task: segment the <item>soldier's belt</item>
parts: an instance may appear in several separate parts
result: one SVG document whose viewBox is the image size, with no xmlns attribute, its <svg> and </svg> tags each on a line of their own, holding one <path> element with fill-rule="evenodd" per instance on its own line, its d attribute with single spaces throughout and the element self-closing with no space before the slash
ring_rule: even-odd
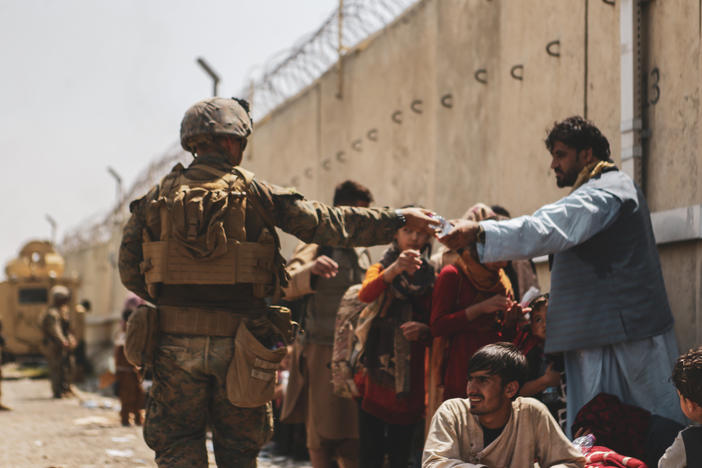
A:
<svg viewBox="0 0 702 468">
<path fill-rule="evenodd" d="M 250 242 L 242 242 L 231 240 L 227 242 L 227 252 L 222 256 L 212 259 L 194 259 L 181 251 L 175 241 L 163 240 L 165 241 L 146 242 L 142 244 L 144 260 L 140 266 L 147 284 L 163 283 L 168 284 L 228 285 L 241 283 L 264 284 L 272 284 L 273 278 L 275 251 L 275 245 Z"/>
<path fill-rule="evenodd" d="M 159 305 L 159 328 L 162 333 L 227 337 L 234 337 L 239 324 L 243 318 L 260 316 L 265 314 L 265 309 L 260 313 L 238 313 L 231 310 L 194 307 L 187 307 Z"/>
</svg>

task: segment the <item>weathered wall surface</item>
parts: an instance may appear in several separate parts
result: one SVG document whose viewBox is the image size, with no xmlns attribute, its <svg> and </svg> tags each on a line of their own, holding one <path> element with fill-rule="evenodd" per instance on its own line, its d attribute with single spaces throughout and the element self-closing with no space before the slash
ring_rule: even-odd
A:
<svg viewBox="0 0 702 468">
<path fill-rule="evenodd" d="M 77 300 L 87 299 L 91 301 L 92 311 L 86 317 L 86 339 L 88 356 L 92 358 L 106 349 L 111 349 L 112 343 L 119 326 L 122 308 L 128 292 L 121 283 L 117 268 L 118 250 L 121 237 L 121 227 L 116 226 L 109 241 L 93 244 L 82 249 L 64 253 L 68 273 L 77 274 L 81 279 L 81 284 Z"/>
<path fill-rule="evenodd" d="M 702 170 L 702 137 L 700 118 L 700 83 L 702 78 L 700 47 L 702 19 L 699 2 L 682 1 L 678 2 L 649 2 L 643 19 L 648 25 L 648 34 L 644 39 L 646 46 L 644 71 L 647 77 L 647 87 L 643 99 L 645 103 L 644 123 L 651 132 L 645 144 L 645 188 L 651 212 L 701 204 L 702 200 L 701 182 Z M 676 318 L 675 328 L 681 351 L 702 343 L 702 242 L 691 241 L 663 245 L 660 249 L 663 270 L 670 302 Z"/>
<path fill-rule="evenodd" d="M 272 113 L 256 130 L 245 164 L 267 181 L 295 186 L 308 197 L 330 202 L 335 184 L 352 177 L 372 189 L 378 205 L 400 206 L 411 202 L 430 207 L 449 217 L 458 217 L 475 201 L 504 205 L 515 215 L 525 214 L 568 193 L 556 188 L 542 139 L 554 121 L 585 112 L 585 38 L 587 17 L 587 114 L 610 139 L 614 160 L 620 163 L 620 20 L 619 1 L 614 6 L 598 0 L 546 0 L 538 2 L 471 0 L 425 0 L 375 37 L 348 54 L 344 59 L 342 99 L 338 99 L 339 71 L 330 70 L 304 92 Z M 697 204 L 700 199 L 699 62 L 699 6 L 693 2 L 648 2 L 643 15 L 648 28 L 643 47 L 649 82 L 645 92 L 650 100 L 655 77 L 660 99 L 645 108 L 644 122 L 650 129 L 650 138 L 645 141 L 645 186 L 652 212 Z M 661 246 L 664 273 L 682 349 L 702 340 L 700 316 L 702 263 L 698 241 Z M 538 269 L 543 284 L 548 286 L 547 268 L 542 263 Z M 554 40 L 560 42 L 550 48 L 560 56 L 547 54 L 546 45 Z M 286 255 L 297 241 L 285 238 Z M 659 78 L 649 74 L 657 66 Z"/>
<path fill-rule="evenodd" d="M 615 162 L 621 163 L 620 53 L 620 2 L 611 5 L 600 0 L 541 0 L 533 3 L 510 0 L 423 0 L 387 28 L 344 56 L 342 98 L 338 98 L 340 73 L 334 68 L 257 124 L 243 164 L 263 179 L 281 185 L 294 186 L 308 197 L 330 202 L 335 184 L 351 177 L 372 189 L 378 205 L 400 206 L 413 202 L 436 210 L 447 217 L 459 217 L 474 203 L 502 204 L 515 215 L 527 214 L 568 192 L 556 188 L 543 140 L 553 121 L 584 112 L 587 76 L 587 114 L 609 138 Z M 689 1 L 649 1 L 643 5 L 641 48 L 643 85 L 644 187 L 652 212 L 699 205 L 702 194 L 700 110 L 700 4 Z M 702 242 L 691 240 L 660 245 L 661 260 L 681 350 L 702 342 Z M 117 229 L 111 242 L 66 254 L 68 269 L 78 271 L 83 280 L 81 296 L 92 300 L 95 309 L 90 340 L 97 344 L 109 338 L 126 293 L 114 268 L 120 235 Z M 546 262 L 537 265 L 542 286 L 547 290 L 550 284 Z M 297 241 L 289 236 L 284 237 L 284 254 L 289 255 Z M 374 249 L 374 258 L 378 258 L 381 247 Z"/>
</svg>

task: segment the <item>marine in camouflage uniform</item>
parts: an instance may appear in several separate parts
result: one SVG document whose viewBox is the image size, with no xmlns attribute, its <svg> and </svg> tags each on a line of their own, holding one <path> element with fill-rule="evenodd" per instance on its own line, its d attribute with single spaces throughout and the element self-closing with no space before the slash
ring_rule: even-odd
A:
<svg viewBox="0 0 702 468">
<path fill-rule="evenodd" d="M 43 350 L 47 359 L 52 392 L 54 398 L 61 398 L 70 392 L 70 380 L 72 371 L 71 360 L 71 350 L 74 340 L 70 332 L 69 316 L 70 312 L 69 307 L 70 293 L 67 287 L 61 286 L 54 286 L 49 292 L 51 304 L 42 318 L 41 327 L 44 334 L 43 345 Z"/>
<path fill-rule="evenodd" d="M 148 397 L 144 433 L 146 442 L 156 453 L 156 461 L 159 466 L 178 467 L 207 467 L 205 439 L 207 425 L 212 428 L 215 458 L 219 467 L 255 467 L 258 450 L 272 435 L 272 419 L 270 403 L 251 408 L 237 407 L 229 401 L 226 385 L 227 371 L 234 354 L 234 328 L 226 317 L 239 318 L 260 342 L 270 341 L 273 329 L 267 315 L 266 296 L 273 295 L 287 280 L 277 241 L 270 278 L 263 294 L 259 284 L 240 282 L 233 284 L 204 284 L 195 277 L 192 284 L 149 283 L 146 278 L 154 264 L 143 259 L 147 243 L 164 238 L 163 218 L 152 208 L 163 202 L 174 213 L 172 200 L 164 200 L 165 186 L 173 180 L 167 177 L 144 197 L 130 204 L 132 215 L 124 229 L 119 258 L 119 267 L 122 281 L 126 287 L 144 299 L 157 305 L 159 311 L 160 341 L 153 363 L 154 382 Z M 262 245 L 276 240 L 274 225 L 306 242 L 334 246 L 372 245 L 388 243 L 403 222 L 428 231 L 434 223 L 425 211 L 414 209 L 394 211 L 390 209 L 333 208 L 315 201 L 309 201 L 297 192 L 266 183 L 238 168 L 252 125 L 246 101 L 233 99 L 213 98 L 198 102 L 187 111 L 181 125 L 181 142 L 184 148 L 197 156 L 187 169 L 178 166 L 172 171 L 202 184 L 222 182 L 224 174 L 236 173 L 246 179 L 245 241 Z M 198 231 L 208 248 L 212 247 L 213 214 L 187 203 L 183 208 L 187 218 L 188 208 L 203 211 L 198 227 L 207 226 L 207 232 Z M 197 229 L 176 215 L 173 219 L 194 237 Z M 219 329 L 201 325 L 216 316 Z M 178 320 L 190 323 L 189 329 L 179 328 Z M 227 209 L 236 210 L 234 203 Z"/>
</svg>

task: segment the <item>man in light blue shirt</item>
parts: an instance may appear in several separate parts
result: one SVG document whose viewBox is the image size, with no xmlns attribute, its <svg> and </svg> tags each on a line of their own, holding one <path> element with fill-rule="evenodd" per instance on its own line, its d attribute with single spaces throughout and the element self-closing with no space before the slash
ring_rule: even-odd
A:
<svg viewBox="0 0 702 468">
<path fill-rule="evenodd" d="M 609 142 L 593 124 L 580 117 L 571 117 L 553 126 L 545 142 L 552 157 L 551 165 L 559 187 L 573 187 L 570 194 L 554 203 L 544 206 L 531 215 L 504 221 L 459 222 L 454 230 L 439 240 L 450 248 L 459 249 L 476 242 L 481 263 L 552 255 L 551 294 L 548 313 L 545 352 L 564 352 L 568 387 L 568 429 L 583 405 L 601 392 L 614 394 L 624 402 L 679 421 L 684 421 L 675 397 L 667 381 L 678 353 L 673 327 L 673 320 L 666 294 L 648 208 L 642 193 L 629 176 L 618 170 L 611 160 Z"/>
</svg>

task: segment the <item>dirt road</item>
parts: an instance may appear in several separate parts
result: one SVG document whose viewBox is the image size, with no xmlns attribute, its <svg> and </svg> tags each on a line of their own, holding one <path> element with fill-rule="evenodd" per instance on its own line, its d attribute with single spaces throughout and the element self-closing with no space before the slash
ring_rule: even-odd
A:
<svg viewBox="0 0 702 468">
<path fill-rule="evenodd" d="M 118 415 L 119 400 L 90 393 L 82 393 L 80 398 L 53 400 L 47 380 L 20 379 L 2 381 L 3 403 L 13 409 L 8 412 L 0 412 L 0 466 L 10 468 L 50 468 L 146 467 L 155 467 L 153 452 L 144 443 L 140 427 L 122 427 Z M 259 468 L 310 468 L 307 464 L 294 463 L 284 459 L 273 459 L 262 456 L 259 460 Z M 215 466 L 209 443 L 210 466 Z"/>
</svg>

